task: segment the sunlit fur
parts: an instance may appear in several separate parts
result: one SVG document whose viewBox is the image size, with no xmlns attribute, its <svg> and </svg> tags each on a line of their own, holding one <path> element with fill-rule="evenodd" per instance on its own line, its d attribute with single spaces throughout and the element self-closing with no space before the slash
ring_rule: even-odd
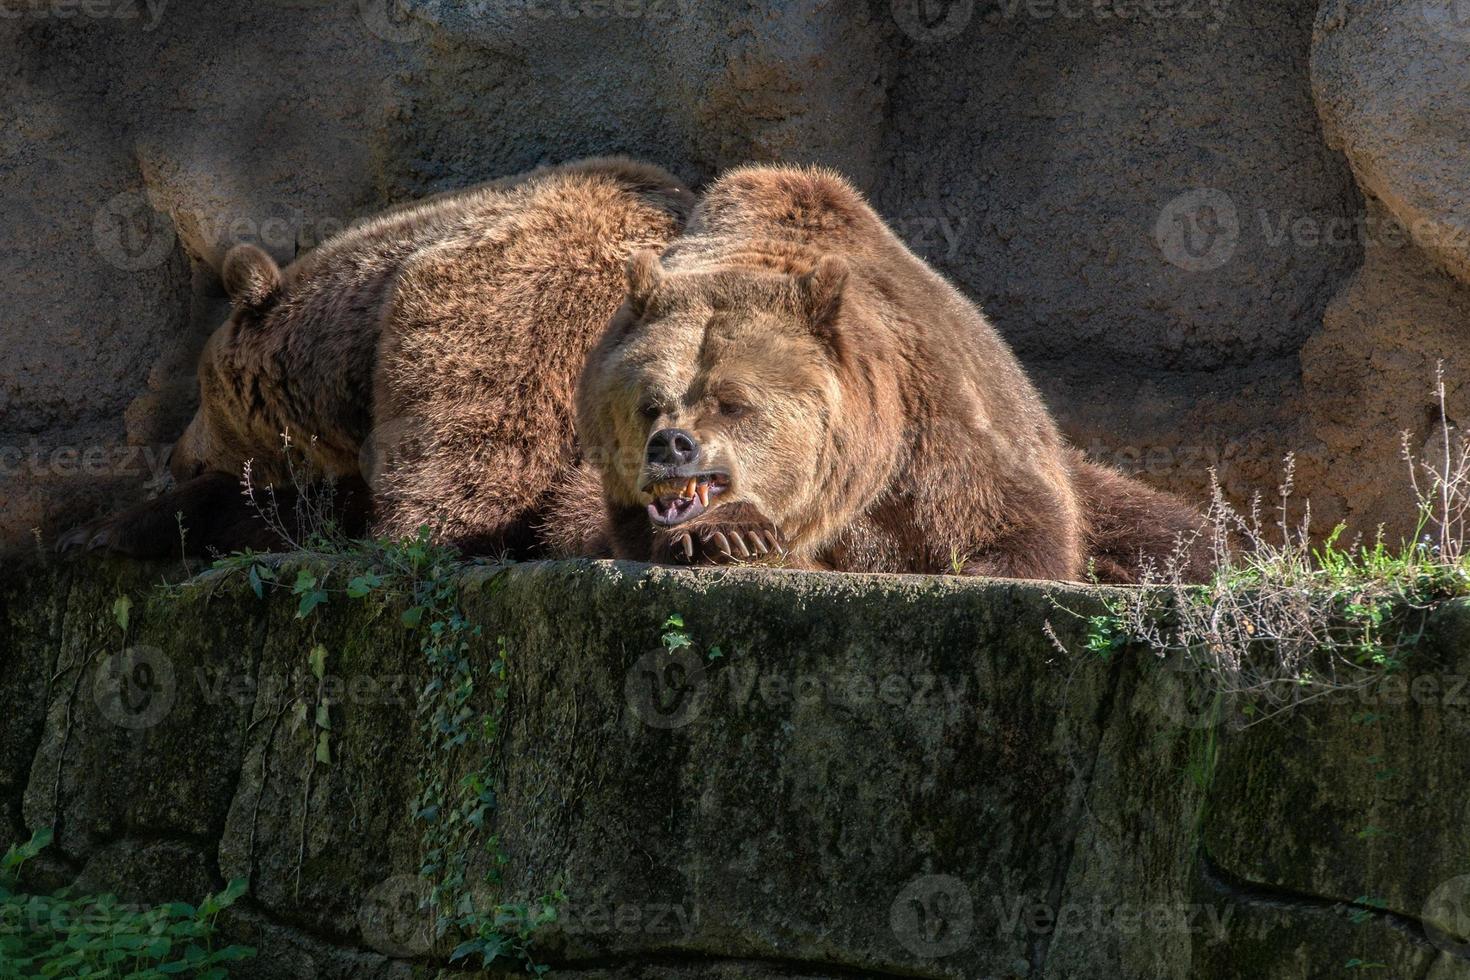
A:
<svg viewBox="0 0 1470 980">
<path fill-rule="evenodd" d="M 829 170 L 749 166 L 730 172 L 707 190 L 684 235 L 657 261 L 642 255 L 630 262 L 628 299 L 588 362 L 578 400 L 583 449 L 601 468 L 615 548 L 627 557 L 659 557 L 659 533 L 643 515 L 644 445 L 652 430 L 673 425 L 693 431 L 705 450 L 704 468 L 729 470 L 732 488 L 691 524 L 715 530 L 733 503 L 749 503 L 780 529 L 794 565 L 855 571 L 946 572 L 1063 579 L 1082 577 L 1094 533 L 1083 505 L 1097 507 L 1099 495 L 1135 484 L 1118 473 L 1088 470 L 1079 484 L 1081 457 L 1067 445 L 1018 361 L 978 309 L 904 247 L 850 185 Z M 1124 529 L 1110 526 L 1108 544 L 1127 550 Z M 1132 576 L 1126 560 L 1104 570 L 1115 579 Z M 720 410 L 721 402 L 747 407 L 734 418 Z"/>
<path fill-rule="evenodd" d="M 284 482 L 282 434 L 287 433 L 316 473 L 341 479 L 366 478 L 372 483 L 375 534 L 411 536 L 422 523 L 434 526 L 441 539 L 471 551 L 491 551 L 526 541 L 563 485 L 576 487 L 573 389 L 585 355 L 623 298 L 625 256 L 639 249 L 660 249 L 679 232 L 694 198 L 676 179 L 658 168 L 618 157 L 550 167 L 396 208 L 350 227 L 282 271 L 258 248 L 232 249 L 221 272 L 235 308 L 207 345 L 199 364 L 200 409 L 174 450 L 172 465 L 181 481 L 209 472 L 239 473 L 248 459 L 259 482 Z M 578 546 L 566 536 L 589 522 L 553 521 L 554 551 Z"/>
</svg>

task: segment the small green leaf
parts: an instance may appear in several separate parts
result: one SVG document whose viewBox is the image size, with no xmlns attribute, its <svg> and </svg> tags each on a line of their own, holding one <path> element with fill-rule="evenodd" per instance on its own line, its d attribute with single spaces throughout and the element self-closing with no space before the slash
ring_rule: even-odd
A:
<svg viewBox="0 0 1470 980">
<path fill-rule="evenodd" d="M 324 679 L 327 654 L 325 647 L 321 645 L 317 645 L 310 651 L 309 658 L 309 664 L 313 675 L 319 680 Z"/>
<path fill-rule="evenodd" d="M 331 755 L 329 739 L 329 734 L 326 732 L 320 732 L 316 744 L 315 757 L 316 761 L 326 765 L 330 765 L 332 760 Z"/>
<path fill-rule="evenodd" d="M 128 630 L 132 601 L 127 595 L 118 596 L 113 605 L 113 613 L 118 626 L 124 631 Z"/>
<path fill-rule="evenodd" d="M 450 963 L 480 951 L 484 949 L 485 944 L 484 940 L 476 938 L 465 941 L 458 945 L 450 954 Z"/>
<path fill-rule="evenodd" d="M 46 847 L 50 845 L 54 837 L 54 830 L 50 827 L 44 827 L 35 831 L 29 841 L 21 849 L 22 855 L 34 856 Z"/>
<path fill-rule="evenodd" d="M 258 955 L 255 947 L 240 945 L 232 945 L 218 951 L 214 955 L 216 960 L 228 962 L 247 959 Z"/>
<path fill-rule="evenodd" d="M 348 582 L 347 593 L 350 598 L 363 598 L 373 590 L 381 586 L 383 580 L 379 575 L 370 572 L 353 578 Z"/>
<path fill-rule="evenodd" d="M 419 625 L 426 610 L 424 606 L 420 605 L 406 610 L 402 615 L 401 620 L 403 625 L 407 628 L 415 628 Z"/>
<path fill-rule="evenodd" d="M 327 602 L 327 594 L 320 590 L 314 590 L 302 594 L 296 615 L 297 619 L 303 619 L 307 616 L 318 606 Z"/>
</svg>

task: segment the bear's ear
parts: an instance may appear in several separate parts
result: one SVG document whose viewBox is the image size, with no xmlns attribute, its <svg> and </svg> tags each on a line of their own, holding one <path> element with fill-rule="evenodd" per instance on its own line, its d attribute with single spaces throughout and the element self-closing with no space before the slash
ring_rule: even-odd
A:
<svg viewBox="0 0 1470 980">
<path fill-rule="evenodd" d="M 281 273 L 275 261 L 261 249 L 253 245 L 243 244 L 233 247 L 225 256 L 221 274 L 225 289 L 236 307 L 255 312 L 263 311 L 278 300 L 282 285 Z"/>
<path fill-rule="evenodd" d="M 808 317 L 814 329 L 825 337 L 832 333 L 837 315 L 841 307 L 843 292 L 849 277 L 850 267 L 845 259 L 838 255 L 826 254 L 819 259 L 812 271 L 797 278 L 798 289 Z"/>
<path fill-rule="evenodd" d="M 657 253 L 647 248 L 634 252 L 630 257 L 626 266 L 629 306 L 635 316 L 641 316 L 646 307 L 648 300 L 663 278 L 663 270 Z"/>
</svg>

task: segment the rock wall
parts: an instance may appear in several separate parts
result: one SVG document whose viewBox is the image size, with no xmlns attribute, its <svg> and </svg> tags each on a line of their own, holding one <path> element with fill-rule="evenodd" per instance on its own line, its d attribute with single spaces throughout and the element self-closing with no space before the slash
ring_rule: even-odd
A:
<svg viewBox="0 0 1470 980">
<path fill-rule="evenodd" d="M 1466 329 L 1465 97 L 1470 37 L 1455 0 L 1301 0 L 1103 0 L 886 0 L 737 6 L 708 0 L 359 0 L 355 3 L 132 0 L 13 0 L 0 15 L 0 48 L 9 71 L 0 117 L 0 267 L 10 287 L 0 305 L 0 546 L 11 550 L 143 494 L 193 407 L 192 358 L 223 312 L 216 267 L 225 244 L 253 239 L 285 261 L 354 219 L 400 200 L 580 155 L 621 151 L 659 161 L 696 185 L 741 160 L 821 161 L 848 171 L 913 246 L 982 303 L 1027 362 L 1080 445 L 1165 487 L 1201 495 L 1213 465 L 1237 500 L 1275 486 L 1288 449 L 1324 528 L 1337 519 L 1402 528 L 1399 429 L 1421 444 L 1434 426 L 1424 413 L 1436 360 L 1447 360 L 1452 418 L 1470 411 L 1457 341 Z"/>
<path fill-rule="evenodd" d="M 1405 672 L 1392 682 L 1241 729 L 1199 694 L 1194 678 L 1150 657 L 1064 656 L 1044 634 L 1048 621 L 1069 648 L 1079 649 L 1095 596 L 1033 584 L 749 571 L 683 572 L 626 564 L 581 562 L 470 570 L 462 581 L 463 611 L 484 630 L 470 654 L 487 667 L 503 640 L 511 670 L 495 754 L 497 804 L 491 824 L 510 858 L 498 898 L 539 895 L 559 880 L 569 894 L 559 925 L 539 935 L 536 952 L 561 975 L 590 977 L 1328 977 L 1371 962 L 1390 977 L 1470 978 L 1470 865 L 1464 761 L 1470 746 L 1470 606 L 1440 609 Z M 410 811 L 423 772 L 460 763 L 429 754 L 414 706 L 427 673 L 415 638 L 399 624 L 399 605 L 347 600 L 339 591 L 305 620 L 293 595 L 256 596 L 242 575 L 161 593 L 153 587 L 179 570 L 102 565 L 0 572 L 1 693 L 10 709 L 0 731 L 0 847 L 42 825 L 57 828 L 37 883 L 71 881 L 133 901 L 194 900 L 229 876 L 248 876 L 251 891 L 224 923 L 231 937 L 261 948 L 247 975 L 267 978 L 448 976 L 445 942 L 435 942 L 418 911 L 421 825 Z M 295 724 L 291 707 L 315 646 L 326 650 L 330 760 L 315 755 L 313 726 Z M 673 657 L 659 643 L 669 615 L 681 614 L 693 647 Z M 133 599 L 125 633 L 113 608 L 121 595 Z"/>
</svg>

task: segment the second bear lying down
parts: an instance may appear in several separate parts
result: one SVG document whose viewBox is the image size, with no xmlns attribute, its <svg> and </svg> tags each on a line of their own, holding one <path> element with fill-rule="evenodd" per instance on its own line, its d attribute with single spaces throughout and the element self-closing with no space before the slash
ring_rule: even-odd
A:
<svg viewBox="0 0 1470 980">
<path fill-rule="evenodd" d="M 630 261 L 628 299 L 587 363 L 578 392 L 578 426 L 584 454 L 601 468 L 611 541 L 618 556 L 695 563 L 759 557 L 779 549 L 795 567 L 879 572 L 960 573 L 1022 578 L 1079 579 L 1091 569 L 1105 581 L 1134 581 L 1147 562 L 1164 563 L 1173 552 L 1177 535 L 1193 533 L 1199 517 L 1184 504 L 1084 458 L 1068 445 L 1012 352 L 976 307 L 905 247 L 845 180 L 820 168 L 748 167 L 732 171 L 706 190 L 683 235 L 662 256 L 642 251 Z"/>
<path fill-rule="evenodd" d="M 577 476 L 572 391 L 587 352 L 623 298 L 625 256 L 638 248 L 660 248 L 678 232 L 694 198 L 676 179 L 658 168 L 614 157 L 549 167 L 406 205 L 356 224 L 284 269 L 252 246 L 238 246 L 226 257 L 221 274 L 234 305 L 230 317 L 211 337 L 198 363 L 200 409 L 172 452 L 175 491 L 63 538 L 61 546 L 90 546 L 145 557 L 179 554 L 181 522 L 189 552 L 279 548 L 305 538 L 291 501 L 282 502 L 280 520 L 266 521 L 241 498 L 241 470 L 249 463 L 258 501 L 287 500 L 295 480 L 280 449 L 289 432 L 301 468 L 356 491 L 340 495 L 351 530 L 402 538 L 429 524 L 443 541 L 472 553 L 529 557 L 571 548 L 584 532 L 575 513 L 542 527 L 548 506 L 564 497 L 595 497 L 596 489 L 564 490 Z M 594 504 L 579 507 L 598 524 Z"/>
<path fill-rule="evenodd" d="M 553 167 L 404 207 L 360 223 L 284 270 L 249 246 L 233 251 L 222 273 L 235 305 L 200 360 L 201 409 L 173 452 L 177 491 L 63 539 L 141 556 L 177 553 L 181 514 L 191 551 L 280 546 L 280 536 L 241 503 L 238 479 L 250 460 L 256 481 L 285 489 L 279 438 L 289 431 L 314 472 L 365 487 L 351 498 L 372 533 L 401 538 L 426 525 L 466 553 L 597 554 L 699 564 L 780 554 L 793 567 L 1075 579 L 1091 570 L 1106 581 L 1134 581 L 1145 563 L 1164 561 L 1198 517 L 1180 502 L 1087 460 L 1068 446 L 1012 353 L 976 307 L 908 251 L 844 179 L 824 170 L 738 168 L 711 186 L 678 238 L 693 197 L 663 170 L 614 158 Z M 573 432 L 573 386 L 581 373 L 576 410 L 581 446 Z M 580 452 L 599 472 L 577 466 Z"/>
</svg>

